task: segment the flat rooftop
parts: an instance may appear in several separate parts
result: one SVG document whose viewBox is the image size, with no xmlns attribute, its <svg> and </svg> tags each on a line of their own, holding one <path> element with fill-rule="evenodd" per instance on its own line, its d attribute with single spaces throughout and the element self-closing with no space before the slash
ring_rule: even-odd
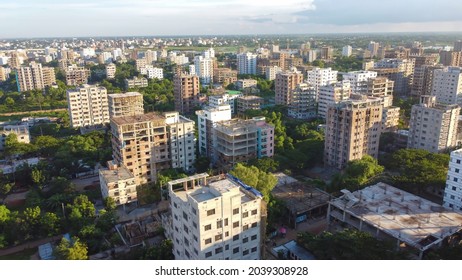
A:
<svg viewBox="0 0 462 280">
<path fill-rule="evenodd" d="M 142 96 L 142 94 L 138 92 L 125 92 L 127 93 L 122 93 L 108 94 L 108 97 L 117 98 L 129 97 Z"/>
<path fill-rule="evenodd" d="M 455 150 L 451 152 L 451 156 L 452 155 L 462 156 L 462 149 L 457 149 L 459 150 Z"/>
<path fill-rule="evenodd" d="M 112 118 L 113 122 L 118 125 L 129 124 L 139 123 L 153 121 L 160 121 L 165 122 L 165 118 L 163 116 L 153 112 L 149 113 L 130 116 L 123 116 Z"/>
<path fill-rule="evenodd" d="M 330 202 L 330 204 L 358 218 L 396 238 L 419 249 L 452 235 L 462 229 L 462 212 L 456 212 L 452 210 L 384 183 L 380 183 L 352 193 L 345 191 L 343 196 Z"/>
<path fill-rule="evenodd" d="M 105 169 L 101 169 L 100 172 L 104 177 L 107 183 L 114 183 L 119 181 L 120 180 L 126 180 L 133 179 L 135 178 L 133 174 L 124 166 L 120 166 L 116 168 L 118 169 L 113 170 Z"/>
</svg>

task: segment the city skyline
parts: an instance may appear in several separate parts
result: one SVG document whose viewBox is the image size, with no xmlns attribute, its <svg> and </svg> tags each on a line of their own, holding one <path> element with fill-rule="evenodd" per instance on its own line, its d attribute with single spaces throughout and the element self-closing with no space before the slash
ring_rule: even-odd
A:
<svg viewBox="0 0 462 280">
<path fill-rule="evenodd" d="M 415 32 L 458 32 L 462 23 L 458 13 L 462 7 L 462 3 L 448 0 L 439 1 L 438 4 L 414 0 L 402 2 L 397 0 L 383 1 L 349 0 L 345 1 L 323 0 L 289 0 L 282 2 L 272 0 L 268 1 L 220 0 L 215 1 L 197 0 L 177 0 L 169 1 L 159 0 L 113 1 L 91 1 L 87 0 L 75 1 L 35 1 L 26 0 L 18 2 L 4 4 L 0 14 L 4 21 L 4 27 L 0 32 L 0 38 L 49 37 L 123 36 L 210 35 L 295 34 L 337 33 Z"/>
</svg>

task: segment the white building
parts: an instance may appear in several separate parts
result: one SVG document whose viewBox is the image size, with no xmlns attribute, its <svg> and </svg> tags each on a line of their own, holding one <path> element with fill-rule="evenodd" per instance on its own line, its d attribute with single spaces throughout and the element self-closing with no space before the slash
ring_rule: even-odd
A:
<svg viewBox="0 0 462 280">
<path fill-rule="evenodd" d="M 202 110 L 196 111 L 196 115 L 198 115 L 198 125 L 199 147 L 199 153 L 203 156 L 208 156 L 209 158 L 213 158 L 214 151 L 213 142 L 213 129 L 216 125 L 217 122 L 231 119 L 231 108 L 228 104 L 216 107 L 207 107 Z"/>
<path fill-rule="evenodd" d="M 28 124 L 23 124 L 19 125 L 8 125 L 3 127 L 3 129 L 0 129 L 0 151 L 4 150 L 5 146 L 6 137 L 11 134 L 14 133 L 17 137 L 17 141 L 20 143 L 30 143 L 30 137 L 29 128 Z"/>
<path fill-rule="evenodd" d="M 194 169 L 195 155 L 195 141 L 194 130 L 195 122 L 182 116 L 177 112 L 164 113 L 165 121 L 167 128 L 167 132 L 170 139 L 169 143 L 171 163 L 171 168 L 182 168 L 185 172 L 189 172 Z"/>
<path fill-rule="evenodd" d="M 84 48 L 80 51 L 80 55 L 84 58 L 86 59 L 91 57 L 95 56 L 95 49 L 93 48 Z"/>
<path fill-rule="evenodd" d="M 345 46 L 342 49 L 342 56 L 348 57 L 352 55 L 352 47 L 349 45 Z"/>
<path fill-rule="evenodd" d="M 163 219 L 163 225 L 166 230 L 166 234 L 173 242 L 173 253 L 176 260 L 259 260 L 261 255 L 261 242 L 264 238 L 261 234 L 262 199 L 260 194 L 250 187 L 245 188 L 233 180 L 228 178 L 206 183 L 208 174 L 204 173 L 168 182 L 171 213 L 171 217 Z"/>
<path fill-rule="evenodd" d="M 189 58 L 184 55 L 186 54 L 179 54 L 176 52 L 169 52 L 167 59 L 167 60 L 170 64 L 183 65 L 189 64 Z"/>
<path fill-rule="evenodd" d="M 342 101 L 349 99 L 351 94 L 350 82 L 348 80 L 344 80 L 339 82 L 321 87 L 319 92 L 318 99 L 318 116 L 324 119 L 327 117 L 327 112 L 329 107 Z"/>
<path fill-rule="evenodd" d="M 153 79 L 155 78 L 161 80 L 164 78 L 163 71 L 163 69 L 161 68 L 157 68 L 153 67 L 151 68 L 147 68 L 146 70 L 146 74 L 149 79 Z"/>
<path fill-rule="evenodd" d="M 316 67 L 311 70 L 307 71 L 307 78 L 306 82 L 314 86 L 315 90 L 319 96 L 320 87 L 331 84 L 337 82 L 337 77 L 338 71 L 333 70 L 330 68 L 322 68 Z"/>
<path fill-rule="evenodd" d="M 249 52 L 245 53 L 242 53 L 237 55 L 237 62 L 238 74 L 251 74 L 256 75 L 257 71 L 256 72 L 257 64 L 257 54 L 253 54 Z"/>
<path fill-rule="evenodd" d="M 443 206 L 457 210 L 462 210 L 462 148 L 451 152 L 448 171 L 447 175 L 447 179 L 446 186 L 443 199 Z"/>
<path fill-rule="evenodd" d="M 441 103 L 450 104 L 457 104 L 462 105 L 462 67 L 447 67 L 443 69 L 438 69 L 434 70 L 432 88 L 432 95 L 436 96 L 437 102 Z"/>
<path fill-rule="evenodd" d="M 236 114 L 236 99 L 239 97 L 243 96 L 243 94 L 221 94 L 219 95 L 212 95 L 208 96 L 208 102 L 211 107 L 218 107 L 224 105 L 230 105 L 231 110 L 232 114 Z"/>
<path fill-rule="evenodd" d="M 377 72 L 371 71 L 352 71 L 343 74 L 343 80 L 348 80 L 350 83 L 351 89 L 353 94 L 365 94 L 367 91 L 367 84 L 369 79 L 378 77 L 377 76 Z"/>
<path fill-rule="evenodd" d="M 297 85 L 295 89 L 291 93 L 290 103 L 288 105 L 288 115 L 293 118 L 300 119 L 309 119 L 316 118 L 317 114 L 317 99 L 316 92 L 313 86 L 306 83 L 302 83 Z"/>
<path fill-rule="evenodd" d="M 74 128 L 79 127 L 90 126 L 109 123 L 109 113 L 107 92 L 106 88 L 93 85 L 83 85 L 71 90 L 67 90 L 67 95 L 68 107 L 71 125 Z"/>
<path fill-rule="evenodd" d="M 195 74 L 200 78 L 200 82 L 203 84 L 208 84 L 212 83 L 213 79 L 213 58 L 206 58 L 202 56 L 196 56 L 194 59 L 194 66 Z"/>
</svg>

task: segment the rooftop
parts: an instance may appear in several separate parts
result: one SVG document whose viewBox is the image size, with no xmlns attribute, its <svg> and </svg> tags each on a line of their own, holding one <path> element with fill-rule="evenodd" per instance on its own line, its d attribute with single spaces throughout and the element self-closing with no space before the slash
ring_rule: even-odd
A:
<svg viewBox="0 0 462 280">
<path fill-rule="evenodd" d="M 131 116 L 123 116 L 111 118 L 113 122 L 118 125 L 129 124 L 145 122 L 154 121 L 161 121 L 165 122 L 165 118 L 163 116 L 153 112 L 149 113 Z"/>
<path fill-rule="evenodd" d="M 121 180 L 125 180 L 134 179 L 134 175 L 124 166 L 123 165 L 118 167 L 114 170 L 104 169 L 100 169 L 100 172 L 104 177 L 107 183 L 112 183 L 117 182 Z"/>
<path fill-rule="evenodd" d="M 108 94 L 108 97 L 117 98 L 129 97 L 142 96 L 141 93 L 137 92 L 128 92 L 124 93 L 120 93 L 112 94 Z"/>
<path fill-rule="evenodd" d="M 377 184 L 355 192 L 351 193 L 345 190 L 343 196 L 330 202 L 334 206 L 365 222 L 414 247 L 424 250 L 433 243 L 452 235 L 462 229 L 462 213 L 451 210 L 429 201 L 384 183 L 377 183 Z"/>
</svg>

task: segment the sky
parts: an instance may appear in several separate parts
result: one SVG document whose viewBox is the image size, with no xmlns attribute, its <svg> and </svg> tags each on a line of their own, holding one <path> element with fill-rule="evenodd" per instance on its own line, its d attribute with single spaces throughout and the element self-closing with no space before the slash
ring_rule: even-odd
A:
<svg viewBox="0 0 462 280">
<path fill-rule="evenodd" d="M 342 33 L 399 32 L 431 32 L 462 31 L 462 18 L 460 14 L 462 7 L 462 1 L 456 0 L 274 0 L 18 0 L 12 1 L 0 0 L 0 16 L 2 24 L 0 28 L 0 38 L 49 37 L 116 36 L 220 35 L 291 34 Z"/>
</svg>

